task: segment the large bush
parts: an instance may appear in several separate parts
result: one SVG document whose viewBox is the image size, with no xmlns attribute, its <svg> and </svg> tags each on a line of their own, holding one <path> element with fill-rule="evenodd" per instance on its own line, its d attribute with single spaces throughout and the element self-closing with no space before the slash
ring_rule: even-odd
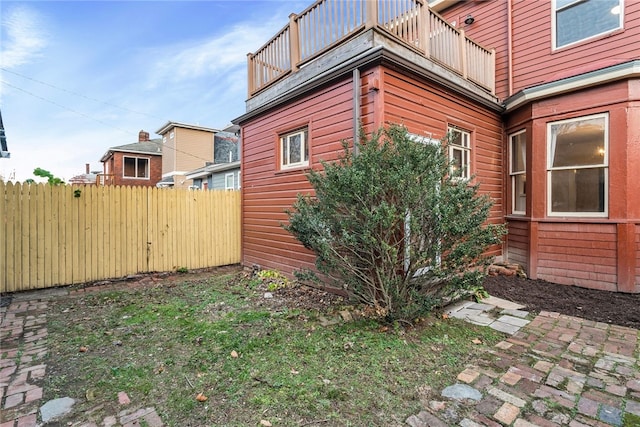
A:
<svg viewBox="0 0 640 427">
<path fill-rule="evenodd" d="M 311 171 L 308 177 L 316 196 L 300 195 L 288 215 L 289 223 L 284 227 L 305 246 L 317 253 L 316 265 L 323 281 L 332 281 L 360 302 L 373 306 L 379 314 L 390 319 L 410 319 L 423 313 L 461 293 L 481 286 L 486 260 L 482 255 L 489 246 L 500 242 L 504 226 L 487 224 L 491 202 L 489 198 L 478 194 L 478 185 L 450 176 L 450 163 L 447 156 L 447 140 L 434 145 L 414 141 L 403 127 L 394 125 L 361 138 L 357 155 L 344 143 L 344 152 L 338 161 L 323 163 L 324 171 Z M 319 278 L 311 272 L 301 272 L 300 278 Z"/>
</svg>

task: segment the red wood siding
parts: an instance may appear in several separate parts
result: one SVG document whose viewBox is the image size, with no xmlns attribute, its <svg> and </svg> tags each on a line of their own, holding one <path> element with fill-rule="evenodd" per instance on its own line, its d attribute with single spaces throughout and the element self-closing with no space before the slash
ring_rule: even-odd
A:
<svg viewBox="0 0 640 427">
<path fill-rule="evenodd" d="M 597 289 L 613 291 L 617 291 L 616 224 L 548 223 L 540 223 L 538 235 L 538 259 L 537 278 L 560 284 L 575 285 Z"/>
<path fill-rule="evenodd" d="M 449 23 L 456 22 L 457 29 L 463 29 L 468 37 L 485 47 L 496 51 L 496 95 L 501 98 L 508 97 L 508 34 L 507 29 L 508 1 L 504 0 L 497 1 L 461 1 L 441 13 Z M 468 15 L 472 15 L 475 20 L 473 24 L 467 25 L 463 22 Z"/>
<path fill-rule="evenodd" d="M 352 86 L 350 77 L 265 114 L 243 125 L 242 157 L 243 161 L 243 231 L 242 235 L 243 257 L 242 263 L 246 266 L 257 264 L 264 268 L 276 269 L 290 276 L 296 269 L 313 267 L 315 257 L 280 226 L 287 220 L 286 209 L 290 209 L 298 193 L 312 192 L 303 169 L 279 171 L 276 153 L 279 133 L 294 130 L 302 125 L 309 126 L 310 163 L 313 168 L 320 168 L 320 160 L 333 161 L 342 150 L 341 141 L 352 137 Z"/>
<path fill-rule="evenodd" d="M 513 8 L 513 53 L 514 75 L 514 91 L 541 83 L 576 75 L 640 57 L 640 1 L 626 1 L 624 9 L 624 29 L 556 50 L 552 50 L 551 15 L 551 1 L 515 0 Z"/>
<path fill-rule="evenodd" d="M 384 123 L 403 123 L 410 132 L 420 135 L 431 133 L 433 138 L 440 139 L 446 134 L 448 125 L 456 125 L 471 132 L 471 168 L 480 183 L 480 193 L 489 195 L 494 203 L 490 216 L 490 223 L 503 223 L 503 173 L 502 124 L 498 114 L 474 105 L 469 101 L 437 85 L 424 82 L 392 70 L 383 69 L 383 81 L 381 91 L 384 95 Z M 501 247 L 495 247 L 490 251 L 490 255 L 502 255 Z"/>
<path fill-rule="evenodd" d="M 512 219 L 508 219 L 508 229 L 506 255 L 508 261 L 514 263 L 521 265 L 525 271 L 529 271 L 529 240 L 530 238 L 528 229 L 529 225 L 528 221 L 520 221 Z"/>
<path fill-rule="evenodd" d="M 525 88 L 621 63 L 640 57 L 640 1 L 625 1 L 624 12 L 624 29 L 556 50 L 552 49 L 551 1 L 512 0 L 512 34 L 513 92 L 508 94 L 508 14 L 509 0 L 495 0 L 493 1 L 461 1 L 441 13 L 450 22 L 456 21 L 458 28 L 463 28 L 469 37 L 486 47 L 496 49 L 496 94 L 502 99 Z M 474 15 L 475 23 L 466 26 L 463 21 L 468 14 Z"/>
</svg>

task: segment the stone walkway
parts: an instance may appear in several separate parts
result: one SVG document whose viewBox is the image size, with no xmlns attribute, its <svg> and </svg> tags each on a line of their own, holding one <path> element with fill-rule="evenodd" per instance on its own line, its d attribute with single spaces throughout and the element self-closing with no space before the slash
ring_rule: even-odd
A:
<svg viewBox="0 0 640 427">
<path fill-rule="evenodd" d="M 516 308 L 501 309 L 491 305 L 466 302 L 451 308 L 450 315 L 512 334 L 459 374 L 453 384 L 440 392 L 438 398 L 430 401 L 424 411 L 407 418 L 407 424 L 413 427 L 444 427 L 451 426 L 474 427 L 484 426 L 543 427 L 563 426 L 576 427 L 600 427 L 611 426 L 640 427 L 640 342 L 638 330 L 543 311 L 530 322 L 526 318 L 528 314 Z M 514 322 L 505 316 L 523 320 Z M 506 332 L 504 324 L 512 328 Z M 501 301 L 493 301 L 499 306 Z"/>
<path fill-rule="evenodd" d="M 460 373 L 450 386 L 435 392 L 437 398 L 429 401 L 422 412 L 407 418 L 406 423 L 413 427 L 481 426 L 544 427 L 558 426 L 581 427 L 640 427 L 640 342 L 638 330 L 561 315 L 557 313 L 543 312 L 533 319 L 520 307 L 499 299 L 491 298 L 480 304 L 463 302 L 451 307 L 448 315 L 503 331 L 510 335 Z M 34 427 L 42 425 L 43 385 L 46 373 L 47 339 L 46 317 L 47 303 L 51 298 L 67 296 L 69 291 L 57 289 L 16 294 L 8 306 L 0 307 L 0 427 Z M 122 411 L 105 418 L 100 425 L 81 421 L 70 424 L 75 427 L 92 427 L 137 426 L 162 427 L 163 423 L 154 408 L 134 408 L 125 396 L 118 396 Z"/>
</svg>

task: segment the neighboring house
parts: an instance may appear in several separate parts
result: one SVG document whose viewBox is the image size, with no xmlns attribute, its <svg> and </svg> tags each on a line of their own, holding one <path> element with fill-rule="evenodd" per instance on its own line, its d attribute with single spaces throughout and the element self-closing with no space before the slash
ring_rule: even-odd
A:
<svg viewBox="0 0 640 427">
<path fill-rule="evenodd" d="M 98 184 L 103 185 L 155 186 L 161 179 L 163 150 L 160 138 L 151 140 L 148 132 L 141 130 L 139 134 L 138 142 L 129 144 L 112 147 L 102 156 L 101 161 L 103 164 L 103 172 L 100 177 Z"/>
<path fill-rule="evenodd" d="M 98 180 L 100 175 L 102 175 L 102 171 L 90 171 L 90 163 L 86 163 L 85 172 L 84 174 L 77 175 L 71 178 L 68 183 L 76 185 L 94 185 L 98 184 Z"/>
<path fill-rule="evenodd" d="M 241 179 L 239 155 L 239 136 L 238 138 L 239 127 L 233 126 L 215 134 L 214 141 L 214 162 L 206 162 L 205 166 L 189 172 L 185 176 L 187 180 L 192 180 L 192 184 L 191 188 L 196 189 L 227 190 L 236 190 L 241 188 L 240 177 Z"/>
<path fill-rule="evenodd" d="M 416 136 L 438 140 L 451 133 L 450 157 L 458 164 L 462 178 L 475 176 L 481 191 L 494 199 L 489 221 L 508 224 L 509 233 L 502 246 L 490 248 L 489 255 L 522 265 L 530 277 L 558 283 L 623 292 L 640 292 L 640 193 L 634 176 L 640 157 L 640 2 L 617 0 L 551 1 L 539 2 L 518 0 L 470 1 L 436 0 L 429 3 L 417 0 L 391 0 L 384 3 L 354 0 L 344 8 L 320 0 L 299 15 L 292 14 L 286 27 L 249 58 L 249 94 L 244 115 L 232 121 L 242 127 L 243 212 L 242 261 L 245 265 L 257 264 L 290 274 L 296 269 L 312 267 L 315 257 L 280 227 L 297 194 L 312 191 L 304 174 L 311 168 L 321 169 L 320 161 L 336 160 L 345 139 L 353 146 L 359 124 L 368 132 L 390 123 L 401 123 Z"/>
<path fill-rule="evenodd" d="M 161 136 L 163 148 L 162 179 L 157 185 L 161 187 L 188 188 L 193 185 L 192 180 L 185 177 L 188 173 L 208 162 L 212 162 L 214 158 L 214 137 L 220 130 L 200 126 L 169 121 L 155 132 Z"/>
<path fill-rule="evenodd" d="M 10 154 L 8 150 L 7 142 L 5 134 L 5 131 L 2 119 L 1 110 L 0 112 L 0 158 L 9 158 Z"/>
</svg>

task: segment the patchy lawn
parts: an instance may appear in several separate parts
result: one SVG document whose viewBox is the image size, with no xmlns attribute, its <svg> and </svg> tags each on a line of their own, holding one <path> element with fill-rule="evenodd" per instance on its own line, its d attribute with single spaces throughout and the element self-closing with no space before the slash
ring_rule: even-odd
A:
<svg viewBox="0 0 640 427">
<path fill-rule="evenodd" d="M 445 386 L 454 383 L 458 373 L 481 352 L 504 337 L 494 330 L 434 315 L 407 329 L 392 325 L 388 326 L 357 316 L 358 311 L 336 296 L 303 287 L 289 287 L 272 291 L 272 298 L 264 298 L 268 285 L 239 271 L 225 274 L 184 274 L 150 287 L 121 291 L 106 290 L 52 303 L 47 317 L 50 349 L 44 400 L 66 396 L 79 400 L 72 415 L 61 422 L 93 421 L 100 425 L 105 416 L 117 414 L 124 408 L 118 404 L 117 392 L 126 392 L 131 400 L 129 407 L 155 407 L 167 426 L 240 426 L 261 425 L 286 426 L 358 426 L 369 425 L 400 426 L 408 416 L 416 413 Z M 357 319 L 345 322 L 340 312 L 348 311 Z"/>
</svg>

